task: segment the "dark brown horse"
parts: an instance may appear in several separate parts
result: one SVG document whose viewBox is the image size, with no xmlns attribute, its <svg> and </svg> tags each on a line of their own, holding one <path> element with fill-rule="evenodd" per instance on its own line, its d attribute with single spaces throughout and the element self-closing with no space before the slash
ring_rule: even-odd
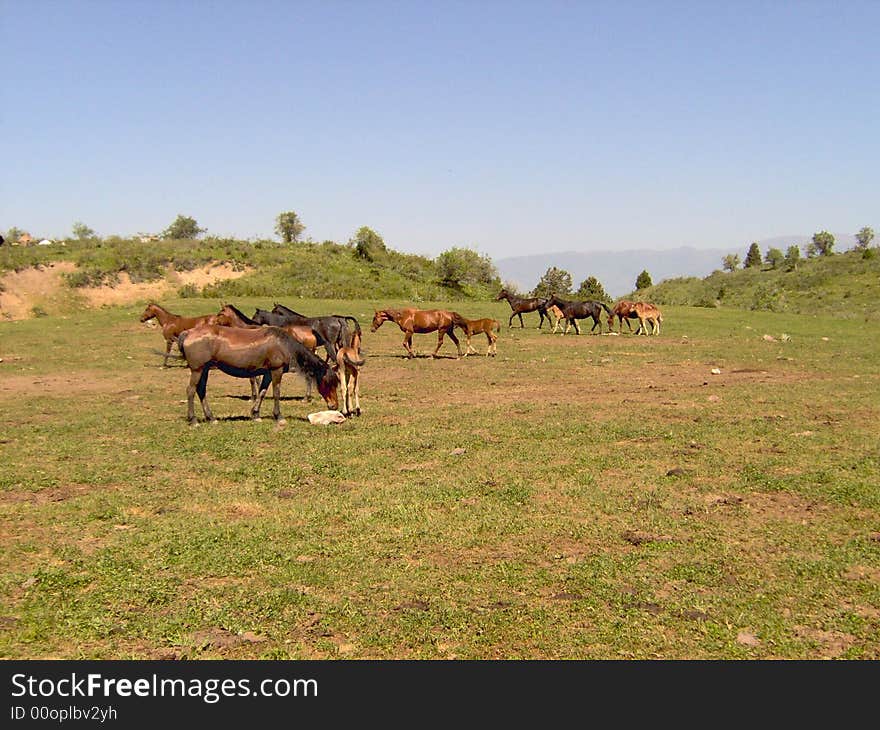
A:
<svg viewBox="0 0 880 730">
<path fill-rule="evenodd" d="M 190 424 L 198 423 L 194 412 L 194 395 L 198 393 L 206 421 L 216 421 L 206 400 L 206 387 L 210 369 L 216 368 L 231 376 L 252 378 L 263 376 L 259 396 L 252 408 L 251 417 L 259 420 L 260 406 L 271 381 L 273 388 L 274 405 L 273 416 L 282 424 L 280 409 L 280 386 L 282 375 L 292 370 L 315 382 L 320 393 L 330 408 L 338 408 L 337 390 L 339 379 L 334 370 L 287 333 L 278 328 L 240 328 L 203 324 L 185 331 L 178 339 L 178 345 L 191 371 L 190 381 L 187 390 L 187 418 Z"/>
<path fill-rule="evenodd" d="M 514 316 L 518 316 L 522 329 L 524 325 L 522 314 L 534 311 L 538 311 L 540 316 L 540 321 L 537 329 L 541 329 L 545 316 L 549 325 L 550 317 L 546 310 L 548 303 L 547 298 L 524 298 L 511 293 L 507 289 L 502 289 L 495 300 L 506 299 L 511 307 L 512 311 L 508 324 L 509 328 L 512 327 L 512 321 Z"/>
<path fill-rule="evenodd" d="M 174 314 L 155 303 L 149 303 L 140 318 L 140 323 L 156 318 L 162 329 L 162 333 L 166 343 L 166 350 L 162 366 L 167 367 L 167 363 L 172 347 L 177 341 L 181 333 L 199 324 L 206 323 L 210 324 L 215 322 L 215 315 L 205 315 L 189 317 Z"/>
<path fill-rule="evenodd" d="M 448 310 L 422 310 L 415 308 L 406 308 L 402 309 L 388 309 L 376 310 L 372 322 L 371 331 L 375 332 L 385 321 L 394 321 L 405 334 L 403 345 L 410 359 L 416 356 L 411 346 L 413 334 L 420 333 L 438 332 L 438 343 L 431 357 L 436 357 L 439 350 L 443 343 L 444 335 L 448 334 L 457 347 L 458 357 L 462 356 L 461 346 L 453 331 L 455 326 L 454 317 L 460 315 Z"/>
<path fill-rule="evenodd" d="M 466 346 L 465 357 L 472 353 L 476 354 L 477 350 L 471 345 L 471 339 L 473 335 L 481 333 L 486 334 L 488 345 L 486 356 L 495 356 L 497 353 L 497 342 L 498 336 L 495 332 L 500 332 L 500 322 L 494 319 L 488 318 L 473 320 L 468 319 L 453 311 L 455 326 L 460 328 L 465 333 L 466 339 Z"/>
<path fill-rule="evenodd" d="M 547 306 L 557 306 L 562 312 L 567 321 L 566 327 L 562 335 L 567 334 L 569 328 L 573 325 L 577 334 L 580 334 L 576 319 L 592 318 L 594 323 L 590 330 L 591 334 L 598 325 L 600 335 L 602 330 L 601 321 L 602 309 L 608 314 L 612 314 L 610 308 L 602 302 L 593 300 L 579 301 L 571 301 L 561 300 L 554 293 L 547 301 Z"/>
<path fill-rule="evenodd" d="M 609 332 L 613 330 L 614 320 L 616 316 L 618 320 L 618 330 L 622 333 L 622 323 L 625 321 L 630 332 L 632 332 L 632 327 L 630 323 L 630 319 L 638 319 L 635 309 L 635 302 L 628 300 L 620 300 L 611 308 L 611 312 L 608 317 L 608 326 Z"/>
<path fill-rule="evenodd" d="M 253 319 L 257 322 L 279 326 L 290 324 L 305 325 L 311 327 L 321 345 L 323 345 L 327 353 L 328 361 L 335 362 L 338 348 L 350 346 L 354 334 L 361 335 L 361 329 L 358 320 L 352 316 L 342 315 L 328 315 L 313 317 L 307 317 L 276 302 L 270 314 L 258 309 Z"/>
</svg>

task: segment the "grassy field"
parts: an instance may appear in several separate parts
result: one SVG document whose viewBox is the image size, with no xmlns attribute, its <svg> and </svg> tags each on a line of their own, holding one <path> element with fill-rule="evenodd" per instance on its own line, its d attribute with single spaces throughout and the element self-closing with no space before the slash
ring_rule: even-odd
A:
<svg viewBox="0 0 880 730">
<path fill-rule="evenodd" d="M 160 367 L 161 333 L 137 321 L 143 305 L 0 323 L 0 658 L 544 658 L 880 659 L 880 330 L 857 320 L 667 306 L 660 337 L 552 335 L 536 331 L 537 315 L 526 315 L 530 329 L 507 329 L 507 303 L 456 303 L 462 314 L 504 319 L 497 357 L 456 359 L 448 339 L 438 358 L 403 359 L 402 334 L 391 322 L 370 334 L 372 309 L 396 302 L 291 300 L 288 304 L 308 314 L 351 313 L 362 321 L 367 362 L 362 371 L 362 417 L 335 426 L 311 426 L 304 417 L 324 404 L 304 402 L 304 384 L 284 376 L 283 426 L 246 420 L 248 383 L 215 373 L 207 392 L 219 424 L 188 428 L 185 423 L 187 369 Z M 216 312 L 217 300 L 184 299 L 164 302 L 173 312 Z M 435 335 L 416 335 L 415 348 L 428 354 L 436 343 Z M 240 299 L 234 302 L 249 313 L 266 299 Z"/>
</svg>

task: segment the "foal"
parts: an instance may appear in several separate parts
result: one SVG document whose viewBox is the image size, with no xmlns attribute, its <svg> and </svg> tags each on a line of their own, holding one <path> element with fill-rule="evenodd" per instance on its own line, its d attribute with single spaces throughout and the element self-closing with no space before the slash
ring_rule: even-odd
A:
<svg viewBox="0 0 880 730">
<path fill-rule="evenodd" d="M 495 356 L 497 353 L 497 342 L 498 336 L 495 332 L 500 332 L 501 323 L 497 320 L 489 318 L 474 320 L 470 320 L 453 311 L 453 318 L 456 326 L 460 328 L 465 333 L 466 341 L 466 348 L 465 357 L 470 354 L 477 354 L 477 350 L 471 345 L 471 337 L 476 334 L 483 333 L 487 336 L 488 346 L 486 356 Z"/>
<path fill-rule="evenodd" d="M 359 368 L 366 363 L 360 353 L 361 335 L 358 331 L 352 337 L 352 344 L 341 348 L 337 352 L 336 369 L 339 376 L 342 394 L 343 406 L 341 411 L 345 416 L 362 415 L 359 403 Z"/>
</svg>

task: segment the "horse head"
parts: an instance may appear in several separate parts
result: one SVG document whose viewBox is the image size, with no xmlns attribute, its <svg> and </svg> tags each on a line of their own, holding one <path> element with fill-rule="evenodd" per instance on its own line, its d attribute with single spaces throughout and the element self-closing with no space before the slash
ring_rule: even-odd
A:
<svg viewBox="0 0 880 730">
<path fill-rule="evenodd" d="M 387 310 L 376 310 L 372 321 L 371 328 L 371 332 L 375 332 L 385 321 L 388 321 L 393 318 L 388 314 Z"/>
<path fill-rule="evenodd" d="M 509 297 L 509 294 L 506 289 L 501 289 L 501 290 L 497 296 L 495 297 L 495 301 L 499 301 L 501 300 Z"/>
<path fill-rule="evenodd" d="M 338 410 L 339 404 L 337 390 L 340 382 L 339 377 L 335 369 L 328 367 L 323 377 L 317 380 L 317 386 L 320 394 L 331 409 Z"/>
<path fill-rule="evenodd" d="M 157 307 L 153 302 L 147 305 L 144 311 L 140 317 L 140 322 L 145 322 L 157 316 Z"/>
</svg>

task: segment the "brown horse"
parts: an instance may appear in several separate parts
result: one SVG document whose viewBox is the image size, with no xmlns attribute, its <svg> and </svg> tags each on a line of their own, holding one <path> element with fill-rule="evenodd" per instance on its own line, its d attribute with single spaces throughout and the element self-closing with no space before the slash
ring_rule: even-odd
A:
<svg viewBox="0 0 880 730">
<path fill-rule="evenodd" d="M 621 300 L 611 308 L 611 312 L 608 317 L 608 326 L 609 332 L 613 330 L 614 320 L 616 316 L 618 320 L 618 330 L 622 333 L 622 323 L 625 321 L 630 332 L 633 331 L 629 320 L 638 318 L 635 309 L 636 302 L 629 300 Z"/>
<path fill-rule="evenodd" d="M 166 343 L 166 350 L 162 366 L 167 367 L 167 363 L 172 347 L 177 342 L 179 334 L 202 323 L 214 324 L 216 315 L 204 315 L 193 317 L 188 317 L 174 314 L 155 303 L 149 303 L 140 318 L 140 322 L 145 322 L 156 317 L 162 329 L 162 333 Z"/>
<path fill-rule="evenodd" d="M 638 302 L 634 304 L 636 314 L 639 320 L 639 327 L 635 334 L 654 335 L 659 335 L 662 319 L 662 315 L 658 307 L 652 304 L 642 302 Z M 646 326 L 649 322 L 652 326 L 652 331 L 649 333 Z"/>
<path fill-rule="evenodd" d="M 403 345 L 409 358 L 416 357 L 411 345 L 413 334 L 420 333 L 438 332 L 438 343 L 431 357 L 436 357 L 439 350 L 443 343 L 444 335 L 448 334 L 457 347 L 458 357 L 462 356 L 460 344 L 454 333 L 454 312 L 447 310 L 422 310 L 414 308 L 388 309 L 376 310 L 372 322 L 371 331 L 375 332 L 385 321 L 394 321 L 405 334 Z"/>
<path fill-rule="evenodd" d="M 178 345 L 191 371 L 190 381 L 187 390 L 187 421 L 194 426 L 197 422 L 194 411 L 194 395 L 198 393 L 206 421 L 216 421 L 206 400 L 206 386 L 210 370 L 215 367 L 234 377 L 263 377 L 258 398 L 252 407 L 251 416 L 258 421 L 262 401 L 271 381 L 273 388 L 274 406 L 273 415 L 278 422 L 282 423 L 280 408 L 280 386 L 282 375 L 292 370 L 317 383 L 318 390 L 330 408 L 338 408 L 337 388 L 340 381 L 334 370 L 283 330 L 273 327 L 255 329 L 203 324 L 180 334 Z"/>
<path fill-rule="evenodd" d="M 225 304 L 216 316 L 216 325 L 250 329 L 260 329 L 263 325 L 248 317 L 233 305 Z M 289 324 L 280 327 L 302 344 L 314 354 L 318 346 L 318 339 L 310 326 Z M 306 378 L 306 401 L 312 401 L 312 381 Z M 258 390 L 256 378 L 251 378 L 252 400 L 256 402 Z"/>
<path fill-rule="evenodd" d="M 546 311 L 548 304 L 548 299 L 539 297 L 533 298 L 524 298 L 511 293 L 507 289 L 502 289 L 495 300 L 506 299 L 511 307 L 512 313 L 509 319 L 508 328 L 512 327 L 512 321 L 514 316 L 518 316 L 522 328 L 524 328 L 522 314 L 534 311 L 538 311 L 540 316 L 540 321 L 537 329 L 541 329 L 543 322 L 546 316 L 549 324 L 550 319 Z"/>
<path fill-rule="evenodd" d="M 498 337 L 495 333 L 500 331 L 501 326 L 499 321 L 494 319 L 488 318 L 473 320 L 468 319 L 453 311 L 455 326 L 459 327 L 465 333 L 466 339 L 466 346 L 465 357 L 472 353 L 476 354 L 477 350 L 471 345 L 471 337 L 476 334 L 483 333 L 487 336 L 488 346 L 486 356 L 495 356 L 497 353 L 497 341 Z"/>
</svg>

